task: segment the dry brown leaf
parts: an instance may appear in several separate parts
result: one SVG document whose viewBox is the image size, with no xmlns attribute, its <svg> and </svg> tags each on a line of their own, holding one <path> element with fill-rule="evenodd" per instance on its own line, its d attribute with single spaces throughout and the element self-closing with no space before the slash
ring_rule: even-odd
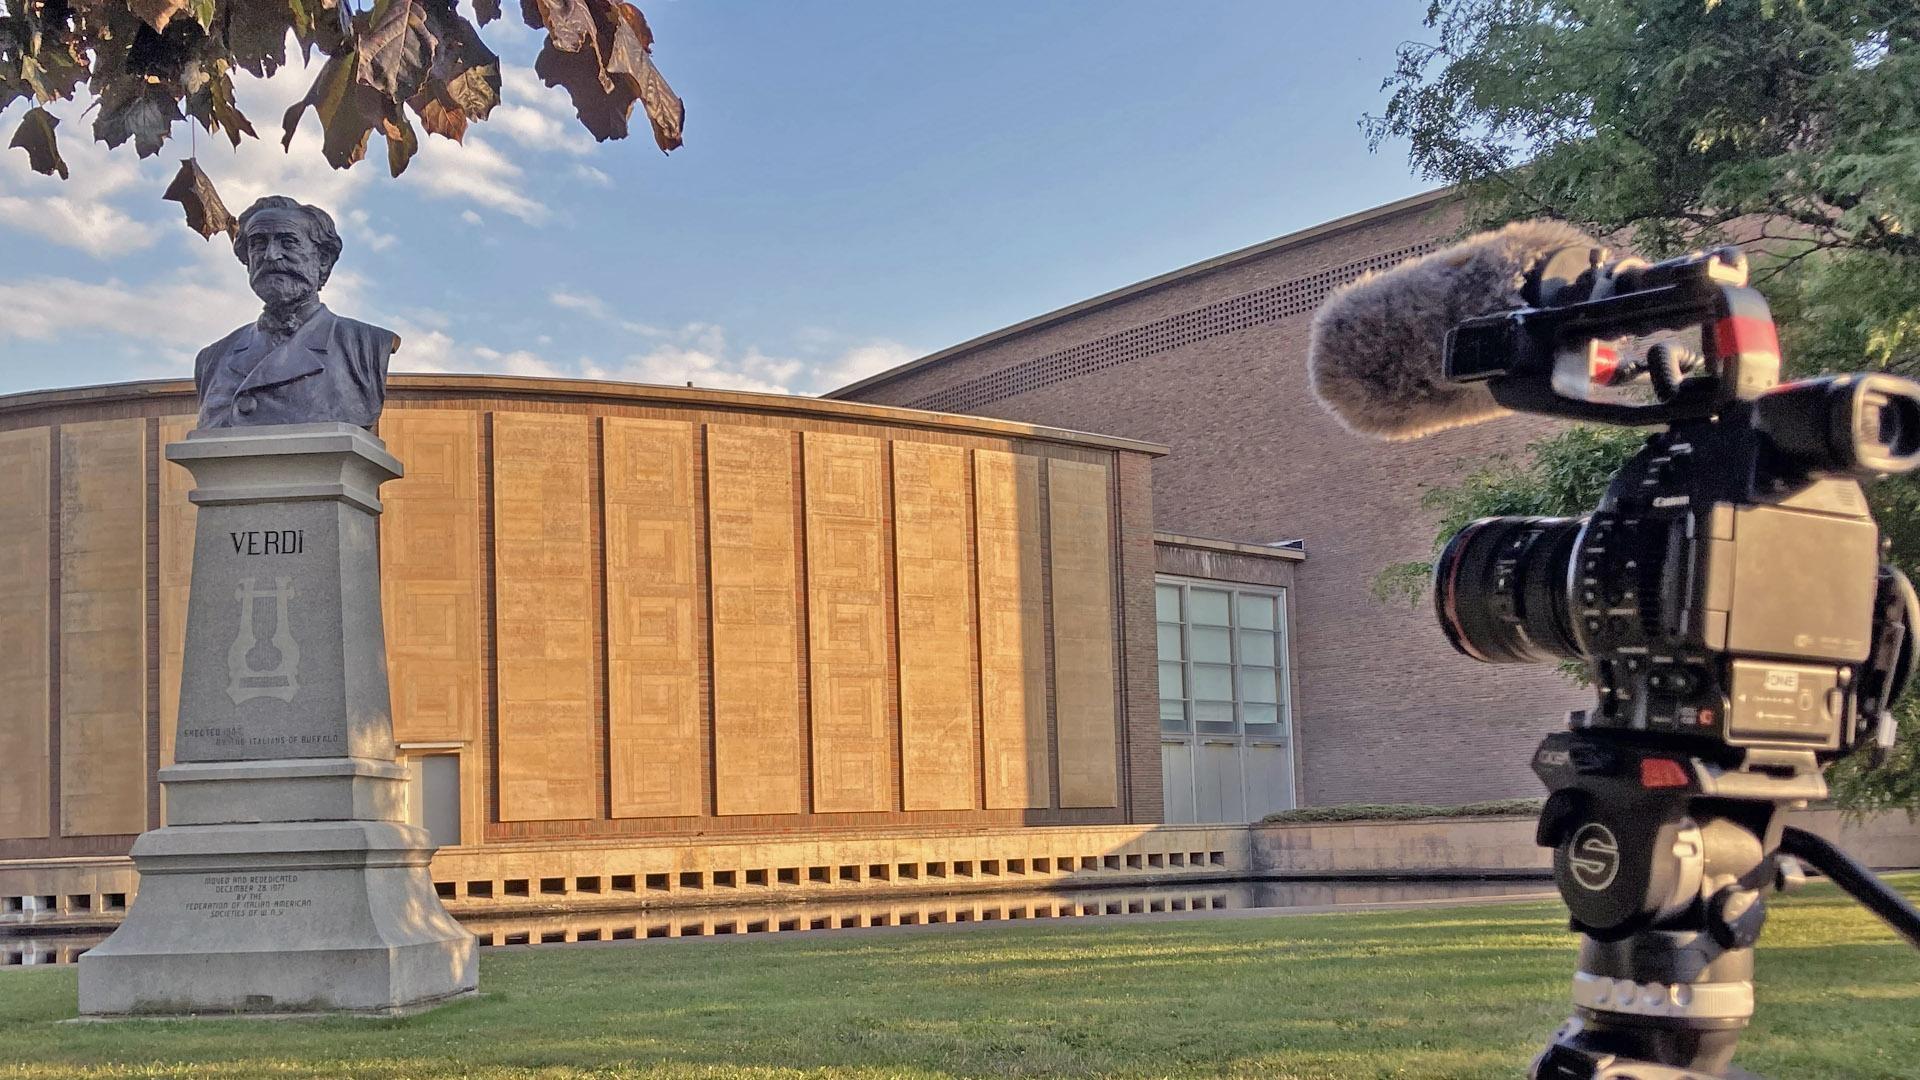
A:
<svg viewBox="0 0 1920 1080">
<path fill-rule="evenodd" d="M 195 158 L 182 160 L 180 169 L 162 199 L 179 202 L 184 208 L 188 225 L 205 238 L 210 238 L 218 232 L 232 237 L 237 229 L 237 222 L 225 207 L 212 182 L 199 167 Z"/>
</svg>

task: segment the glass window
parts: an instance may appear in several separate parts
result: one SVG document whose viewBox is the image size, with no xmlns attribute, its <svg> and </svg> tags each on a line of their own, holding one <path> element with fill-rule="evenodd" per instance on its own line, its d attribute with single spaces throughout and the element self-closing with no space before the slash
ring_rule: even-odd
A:
<svg viewBox="0 0 1920 1080">
<path fill-rule="evenodd" d="M 1240 593 L 1238 597 L 1240 624 L 1243 628 L 1271 630 L 1275 628 L 1275 597 L 1267 595 Z"/>
<path fill-rule="evenodd" d="M 1271 668 L 1243 667 L 1240 673 L 1241 700 L 1245 702 L 1269 704 L 1278 702 L 1275 670 Z"/>
<path fill-rule="evenodd" d="M 1273 735 L 1278 734 L 1280 728 L 1278 706 L 1274 704 L 1247 703 L 1242 705 L 1242 715 L 1244 724 L 1249 734 Z"/>
<path fill-rule="evenodd" d="M 1231 632 L 1225 628 L 1194 626 L 1188 631 L 1193 660 L 1205 663 L 1228 664 L 1232 662 L 1231 645 Z"/>
<path fill-rule="evenodd" d="M 1160 717 L 1162 729 L 1166 731 L 1187 731 L 1187 723 L 1185 705 L 1183 701 L 1161 699 L 1160 704 Z"/>
<path fill-rule="evenodd" d="M 1180 586 L 1163 584 L 1157 586 L 1156 592 L 1157 606 L 1157 618 L 1164 622 L 1177 623 L 1181 620 L 1180 603 Z"/>
<path fill-rule="evenodd" d="M 1276 666 L 1276 635 L 1272 632 L 1257 630 L 1242 630 L 1239 635 L 1240 655 L 1240 662 L 1244 664 L 1264 666 Z"/>
<path fill-rule="evenodd" d="M 1233 690 L 1232 669 L 1229 664 L 1191 664 L 1193 683 L 1193 697 L 1198 700 L 1229 702 L 1234 700 Z"/>
<path fill-rule="evenodd" d="M 1229 594 L 1223 591 L 1195 587 L 1189 590 L 1189 622 L 1198 625 L 1229 626 Z"/>
<path fill-rule="evenodd" d="M 1181 627 L 1176 623 L 1160 623 L 1157 628 L 1158 632 L 1158 654 L 1161 661 L 1177 661 L 1183 658 L 1181 640 Z"/>
<path fill-rule="evenodd" d="M 1182 665 L 1176 662 L 1163 662 L 1159 664 L 1160 696 L 1168 699 L 1179 700 L 1186 698 Z"/>
<path fill-rule="evenodd" d="M 1231 729 L 1233 722 L 1233 706 L 1231 702 L 1216 702 L 1195 700 L 1192 704 L 1193 718 L 1204 727 L 1212 727 L 1224 726 Z"/>
</svg>

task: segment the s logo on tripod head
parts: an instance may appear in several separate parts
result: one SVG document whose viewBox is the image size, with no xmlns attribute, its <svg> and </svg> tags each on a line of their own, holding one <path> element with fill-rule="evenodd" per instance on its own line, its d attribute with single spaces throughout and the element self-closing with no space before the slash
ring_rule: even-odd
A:
<svg viewBox="0 0 1920 1080">
<path fill-rule="evenodd" d="M 1603 824 L 1590 822 L 1580 828 L 1569 843 L 1568 854 L 1568 865 L 1571 875 L 1580 886 L 1590 891 L 1598 892 L 1605 891 L 1615 882 L 1620 866 L 1620 848 L 1616 835 Z"/>
</svg>

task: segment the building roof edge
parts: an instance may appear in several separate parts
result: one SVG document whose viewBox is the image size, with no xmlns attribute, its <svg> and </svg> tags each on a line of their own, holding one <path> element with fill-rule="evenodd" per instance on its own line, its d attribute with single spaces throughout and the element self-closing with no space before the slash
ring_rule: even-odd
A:
<svg viewBox="0 0 1920 1080">
<path fill-rule="evenodd" d="M 1041 328 L 1175 282 L 1218 271 L 1264 255 L 1409 212 L 1425 209 L 1454 197 L 1454 188 L 1448 187 L 1417 194 L 1229 252 L 1044 313 L 1006 327 L 998 329 L 823 393 L 821 398 L 842 399 L 848 394 L 881 384 L 998 341 Z"/>
<path fill-rule="evenodd" d="M 1307 560 L 1307 553 L 1303 544 L 1288 546 L 1277 544 L 1259 544 L 1208 537 L 1201 537 L 1161 530 L 1157 530 L 1153 533 L 1155 545 L 1189 548 L 1294 562 Z"/>
<path fill-rule="evenodd" d="M 425 400 L 470 395 L 541 398 L 635 405 L 654 405 L 737 410 L 831 421 L 853 420 L 915 428 L 1034 440 L 1066 445 L 1165 456 L 1169 448 L 1153 442 L 1024 422 L 808 396 L 610 381 L 466 373 L 395 373 L 388 379 L 389 401 Z M 0 394 L 0 418 L 35 409 L 180 400 L 191 409 L 195 384 L 186 379 L 163 379 Z"/>
</svg>

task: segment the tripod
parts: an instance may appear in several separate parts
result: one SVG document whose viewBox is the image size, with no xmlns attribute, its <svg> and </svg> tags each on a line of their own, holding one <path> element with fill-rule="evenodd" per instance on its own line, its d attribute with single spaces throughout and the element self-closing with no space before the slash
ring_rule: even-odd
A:
<svg viewBox="0 0 1920 1080">
<path fill-rule="evenodd" d="M 1786 810 L 1827 793 L 1812 754 L 1783 754 L 1756 762 L 1766 771 L 1737 771 L 1625 741 L 1617 735 L 1571 732 L 1548 736 L 1536 753 L 1533 767 L 1553 792 L 1540 817 L 1537 840 L 1554 849 L 1554 877 L 1583 941 L 1572 993 L 1575 1012 L 1532 1066 L 1534 1080 L 1715 1080 L 1752 1075 L 1729 1068 L 1739 1035 L 1753 1015 L 1753 949 L 1765 919 L 1765 894 L 1797 883 L 1799 859 L 1811 864 L 1920 948 L 1920 912 L 1861 865 L 1816 835 L 1783 825 Z"/>
</svg>

